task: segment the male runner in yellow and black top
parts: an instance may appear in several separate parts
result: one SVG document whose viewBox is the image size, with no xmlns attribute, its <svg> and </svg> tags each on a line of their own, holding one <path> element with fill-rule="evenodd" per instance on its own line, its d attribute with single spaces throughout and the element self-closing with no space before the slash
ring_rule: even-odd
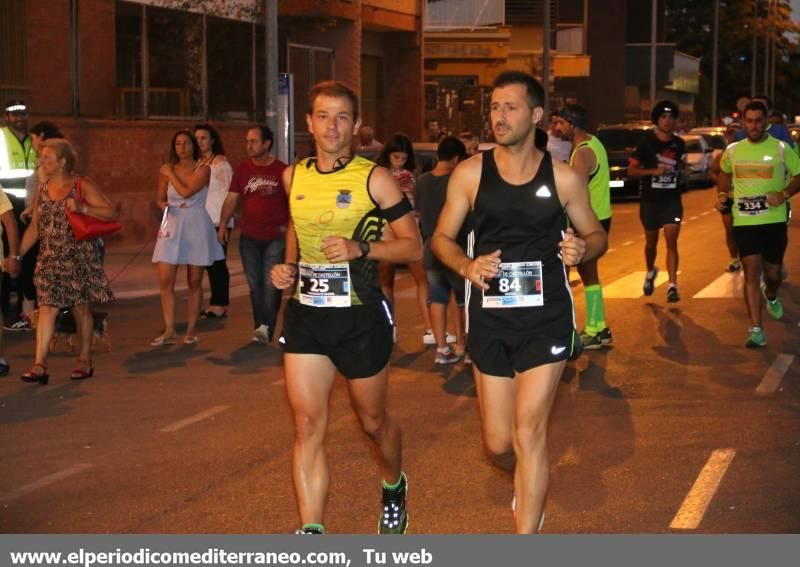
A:
<svg viewBox="0 0 800 567">
<path fill-rule="evenodd" d="M 422 254 L 420 234 L 412 210 L 389 171 L 351 153 L 351 141 L 359 127 L 357 97 L 351 89 L 336 81 L 326 81 L 311 88 L 307 124 L 316 144 L 316 155 L 284 170 L 284 183 L 289 193 L 290 217 L 286 241 L 286 262 L 272 268 L 272 283 L 279 289 L 295 288 L 285 313 L 282 343 L 288 399 L 294 415 L 296 434 L 293 458 L 293 475 L 303 533 L 324 534 L 323 515 L 330 477 L 324 447 L 328 417 L 328 405 L 337 370 L 347 378 L 351 403 L 367 436 L 377 445 L 383 472 L 383 498 L 378 533 L 405 533 L 408 523 L 406 508 L 407 480 L 401 468 L 401 436 L 399 427 L 389 416 L 386 409 L 388 378 L 387 368 L 393 344 L 391 311 L 382 295 L 376 261 L 417 262 Z M 383 224 L 387 221 L 394 234 L 394 240 L 381 241 Z"/>
<path fill-rule="evenodd" d="M 581 105 L 571 104 L 566 106 L 553 116 L 552 131 L 559 137 L 572 143 L 572 150 L 568 163 L 587 182 L 591 206 L 606 233 L 610 232 L 612 212 L 610 198 L 610 173 L 606 151 L 601 141 L 596 137 L 588 133 L 588 116 L 586 111 Z M 580 263 L 577 268 L 583 284 L 586 305 L 587 319 L 581 338 L 584 349 L 592 350 L 611 345 L 613 340 L 612 334 L 605 321 L 603 296 L 596 259 Z"/>
</svg>

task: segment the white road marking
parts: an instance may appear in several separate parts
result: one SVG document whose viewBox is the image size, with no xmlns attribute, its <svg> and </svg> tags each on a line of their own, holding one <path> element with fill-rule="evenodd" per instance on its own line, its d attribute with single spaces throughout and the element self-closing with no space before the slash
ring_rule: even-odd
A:
<svg viewBox="0 0 800 567">
<path fill-rule="evenodd" d="M 13 501 L 29 493 L 84 471 L 94 466 L 90 464 L 76 464 L 60 471 L 46 476 L 11 491 L 1 500 Z"/>
<path fill-rule="evenodd" d="M 690 217 L 688 220 L 697 220 L 699 218 L 696 214 L 695 216 Z"/>
<path fill-rule="evenodd" d="M 223 406 L 215 406 L 207 410 L 187 418 L 173 423 L 160 430 L 163 432 L 174 432 L 208 418 L 230 408 L 227 404 Z"/>
<path fill-rule="evenodd" d="M 606 298 L 621 298 L 625 299 L 638 298 L 643 296 L 642 287 L 646 273 L 645 271 L 639 271 L 627 275 L 620 279 L 615 281 L 608 285 L 603 284 L 603 296 Z M 660 271 L 655 281 L 656 287 L 668 282 L 668 274 L 664 271 Z"/>
<path fill-rule="evenodd" d="M 628 246 L 634 243 L 634 241 L 627 241 L 623 243 L 622 242 L 622 246 Z"/>
<path fill-rule="evenodd" d="M 779 354 L 776 358 L 755 391 L 758 395 L 766 395 L 773 394 L 777 389 L 785 375 L 795 359 L 795 355 L 785 354 Z"/>
<path fill-rule="evenodd" d="M 675 516 L 672 520 L 669 527 L 673 529 L 691 530 L 697 528 L 702 520 L 707 509 L 719 486 L 721 481 L 736 453 L 733 449 L 719 449 L 713 451 Z"/>
<path fill-rule="evenodd" d="M 608 250 L 607 248 L 606 254 L 608 254 L 616 251 L 616 249 L 614 248 L 609 248 Z"/>
<path fill-rule="evenodd" d="M 692 297 L 705 299 L 710 298 L 743 298 L 744 278 L 741 271 L 737 273 L 724 273 L 711 283 Z"/>
<path fill-rule="evenodd" d="M 706 216 L 710 214 L 712 212 L 710 211 L 705 211 L 701 213 L 700 216 Z"/>
</svg>

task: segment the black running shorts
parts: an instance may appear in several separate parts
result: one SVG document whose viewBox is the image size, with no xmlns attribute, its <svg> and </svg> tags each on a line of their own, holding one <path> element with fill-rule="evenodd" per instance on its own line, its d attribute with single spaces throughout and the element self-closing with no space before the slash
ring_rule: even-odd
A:
<svg viewBox="0 0 800 567">
<path fill-rule="evenodd" d="M 788 225 L 783 222 L 759 225 L 739 226 L 733 226 L 733 235 L 740 257 L 744 257 L 752 255 L 761 255 L 764 262 L 772 264 L 782 264 L 788 241 Z"/>
<path fill-rule="evenodd" d="M 318 354 L 328 356 L 339 372 L 349 379 L 373 377 L 388 365 L 393 347 L 393 325 L 387 304 L 383 302 L 375 304 L 354 306 L 345 308 L 324 308 L 301 305 L 297 300 L 293 299 L 288 302 L 285 312 L 282 335 L 279 341 L 285 353 L 300 354 Z"/>
<path fill-rule="evenodd" d="M 482 374 L 513 378 L 516 373 L 521 373 L 541 365 L 575 359 L 582 351 L 582 345 L 579 335 L 573 330 L 566 338 L 552 339 L 544 337 L 504 336 L 488 334 L 484 336 L 471 328 L 468 337 L 468 351 L 475 365 Z"/>
<path fill-rule="evenodd" d="M 680 224 L 683 216 L 683 208 L 680 200 L 672 200 L 674 201 L 652 202 L 642 202 L 640 205 L 640 219 L 644 228 L 649 231 L 661 229 L 664 225 L 673 224 Z"/>
</svg>

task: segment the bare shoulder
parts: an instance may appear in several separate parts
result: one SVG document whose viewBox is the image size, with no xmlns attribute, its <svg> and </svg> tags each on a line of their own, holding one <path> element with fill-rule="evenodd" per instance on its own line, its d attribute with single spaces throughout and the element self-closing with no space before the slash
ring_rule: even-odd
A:
<svg viewBox="0 0 800 567">
<path fill-rule="evenodd" d="M 459 163 L 453 171 L 451 178 L 451 184 L 458 186 L 468 186 L 473 183 L 477 186 L 480 181 L 483 161 L 483 154 L 479 153 Z"/>
<path fill-rule="evenodd" d="M 581 185 L 583 182 L 580 175 L 572 168 L 565 163 L 554 159 L 553 164 L 553 168 L 555 180 L 558 187 Z"/>
</svg>

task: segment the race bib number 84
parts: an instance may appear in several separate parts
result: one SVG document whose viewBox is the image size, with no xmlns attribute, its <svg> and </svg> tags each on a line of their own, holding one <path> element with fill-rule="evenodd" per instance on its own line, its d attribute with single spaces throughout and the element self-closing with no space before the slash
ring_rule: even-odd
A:
<svg viewBox="0 0 800 567">
<path fill-rule="evenodd" d="M 500 308 L 531 307 L 543 305 L 542 266 L 541 261 L 528 262 L 501 263 L 498 274 L 492 279 L 487 281 L 489 289 L 483 291 L 482 308 Z"/>
<path fill-rule="evenodd" d="M 299 299 L 301 304 L 316 307 L 351 307 L 349 264 L 315 264 L 299 263 Z"/>
</svg>

